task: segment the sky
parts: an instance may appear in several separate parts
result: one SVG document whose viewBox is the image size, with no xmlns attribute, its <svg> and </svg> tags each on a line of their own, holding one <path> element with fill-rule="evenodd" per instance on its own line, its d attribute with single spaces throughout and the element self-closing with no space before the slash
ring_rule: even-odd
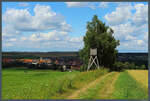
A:
<svg viewBox="0 0 150 101">
<path fill-rule="evenodd" d="M 114 37 L 118 40 L 120 40 L 120 45 L 116 48 L 120 52 L 148 52 L 148 3 L 146 2 L 88 2 L 2 2 L 2 51 L 38 51 L 42 52 L 61 51 L 78 51 L 84 47 L 83 37 L 85 36 L 86 32 L 86 26 L 88 21 L 91 21 L 93 16 L 97 15 L 99 19 L 114 30 Z"/>
</svg>

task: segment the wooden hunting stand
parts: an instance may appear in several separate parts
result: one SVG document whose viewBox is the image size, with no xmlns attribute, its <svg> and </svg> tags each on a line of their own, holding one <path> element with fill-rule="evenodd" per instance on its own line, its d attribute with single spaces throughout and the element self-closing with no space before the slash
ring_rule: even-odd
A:
<svg viewBox="0 0 150 101">
<path fill-rule="evenodd" d="M 93 64 L 94 63 L 97 69 L 98 68 L 99 70 L 99 63 L 97 55 L 97 48 L 93 49 L 90 49 L 90 57 L 88 65 L 87 71 L 90 69 Z"/>
</svg>

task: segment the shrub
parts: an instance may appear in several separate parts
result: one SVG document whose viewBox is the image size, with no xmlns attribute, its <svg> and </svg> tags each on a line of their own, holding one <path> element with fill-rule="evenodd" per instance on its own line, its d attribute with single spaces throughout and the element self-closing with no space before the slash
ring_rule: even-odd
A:
<svg viewBox="0 0 150 101">
<path fill-rule="evenodd" d="M 129 69 L 135 69 L 135 67 L 136 67 L 134 63 L 132 63 L 129 65 Z"/>
<path fill-rule="evenodd" d="M 145 65 L 141 65 L 141 69 L 146 69 L 146 66 Z"/>
<path fill-rule="evenodd" d="M 126 67 L 124 63 L 120 62 L 115 62 L 113 66 L 113 70 L 117 71 L 121 71 L 125 69 L 125 67 Z"/>
<path fill-rule="evenodd" d="M 124 62 L 117 62 L 113 65 L 113 69 L 111 70 L 120 71 L 127 69 L 146 69 L 146 66 L 144 65 L 138 66 L 133 63 L 126 62 L 122 63 Z"/>
</svg>

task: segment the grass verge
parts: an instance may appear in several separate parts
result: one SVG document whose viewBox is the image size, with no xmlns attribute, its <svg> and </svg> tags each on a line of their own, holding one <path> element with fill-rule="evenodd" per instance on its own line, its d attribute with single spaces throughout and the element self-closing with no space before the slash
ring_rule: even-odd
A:
<svg viewBox="0 0 150 101">
<path fill-rule="evenodd" d="M 133 78 L 129 75 L 127 71 L 123 72 L 122 72 L 118 78 L 115 84 L 115 87 L 113 92 L 112 99 L 148 99 L 148 90 L 145 89 L 145 87 L 144 89 L 140 83 L 139 83 Z"/>
</svg>

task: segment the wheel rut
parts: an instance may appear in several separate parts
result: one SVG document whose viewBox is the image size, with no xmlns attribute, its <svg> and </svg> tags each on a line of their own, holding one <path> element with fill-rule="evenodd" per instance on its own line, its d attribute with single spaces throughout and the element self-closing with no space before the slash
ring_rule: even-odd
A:
<svg viewBox="0 0 150 101">
<path fill-rule="evenodd" d="M 110 99 L 114 89 L 114 85 L 116 81 L 119 76 L 120 73 L 116 72 L 112 80 L 111 81 L 107 81 L 106 85 L 105 86 L 98 94 L 99 94 L 98 98 L 103 99 Z"/>
<path fill-rule="evenodd" d="M 83 93 L 88 89 L 92 87 L 98 83 L 106 77 L 112 74 L 113 73 L 110 73 L 106 74 L 100 77 L 91 83 L 76 91 L 71 95 L 66 98 L 69 99 L 78 99 L 79 94 L 82 93 Z"/>
</svg>

